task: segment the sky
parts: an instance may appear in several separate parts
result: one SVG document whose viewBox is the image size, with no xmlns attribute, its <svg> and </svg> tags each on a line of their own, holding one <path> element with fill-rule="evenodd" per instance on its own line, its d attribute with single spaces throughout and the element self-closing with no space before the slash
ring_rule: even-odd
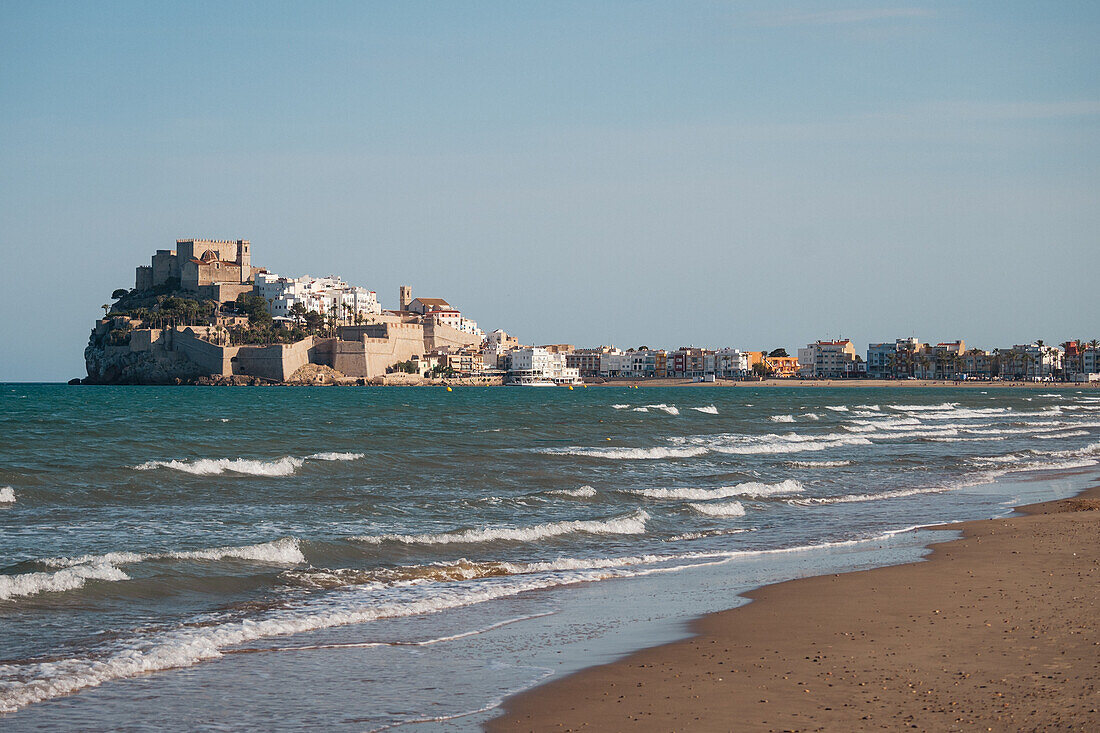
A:
<svg viewBox="0 0 1100 733">
<path fill-rule="evenodd" d="M 398 285 L 409 284 L 415 295 L 444 297 L 487 330 L 503 328 L 524 342 L 794 349 L 818 338 L 851 338 L 857 346 L 908 336 L 991 348 L 1042 339 L 1100 338 L 1100 2 L 523 2 L 320 2 L 60 3 L 6 0 L 0 14 L 0 381 L 57 381 L 84 375 L 83 352 L 90 329 L 114 289 L 133 286 L 134 268 L 181 237 L 251 239 L 254 263 L 286 276 L 334 274 L 378 292 L 383 307 L 396 308 Z"/>
</svg>

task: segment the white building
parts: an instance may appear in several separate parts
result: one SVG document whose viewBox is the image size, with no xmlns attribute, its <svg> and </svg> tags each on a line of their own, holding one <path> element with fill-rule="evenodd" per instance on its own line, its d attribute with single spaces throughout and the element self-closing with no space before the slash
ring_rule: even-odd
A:
<svg viewBox="0 0 1100 733">
<path fill-rule="evenodd" d="M 334 313 L 339 317 L 352 319 L 358 316 L 378 315 L 382 312 L 375 292 L 361 287 L 352 286 L 335 276 L 316 278 L 307 275 L 299 278 L 286 278 L 273 273 L 261 272 L 255 276 L 255 291 L 268 302 L 268 311 L 275 317 L 290 317 L 293 306 L 298 302 L 307 310 L 324 315 Z"/>
<path fill-rule="evenodd" d="M 1082 364 L 1083 372 L 1088 373 L 1100 373 L 1100 348 L 1089 347 L 1082 350 Z"/>
<path fill-rule="evenodd" d="M 477 323 L 471 319 L 465 318 L 458 310 L 433 310 L 424 314 L 425 320 L 432 320 L 438 323 L 449 326 L 457 330 L 483 338 L 485 337 L 484 331 L 478 327 Z"/>
<path fill-rule="evenodd" d="M 716 376 L 728 378 L 742 378 L 750 373 L 750 359 L 749 354 L 738 349 L 728 348 L 719 349 L 712 355 L 713 363 L 713 372 Z"/>
<path fill-rule="evenodd" d="M 1047 345 L 1040 345 L 1036 343 L 1017 345 L 1001 351 L 1002 365 L 1002 373 L 1011 376 L 1022 376 L 1027 379 L 1036 379 L 1041 380 L 1052 379 L 1054 372 L 1061 371 L 1064 353 L 1060 348 Z"/>
<path fill-rule="evenodd" d="M 566 366 L 566 353 L 551 353 L 541 347 L 530 347 L 511 350 L 511 364 L 508 375 L 515 381 L 533 380 L 553 382 L 559 384 L 573 384 L 580 383 L 579 370 Z"/>
<path fill-rule="evenodd" d="M 627 369 L 630 363 L 627 353 L 619 349 L 613 348 L 599 354 L 599 375 L 602 377 L 615 377 L 622 376 L 624 369 Z"/>
</svg>

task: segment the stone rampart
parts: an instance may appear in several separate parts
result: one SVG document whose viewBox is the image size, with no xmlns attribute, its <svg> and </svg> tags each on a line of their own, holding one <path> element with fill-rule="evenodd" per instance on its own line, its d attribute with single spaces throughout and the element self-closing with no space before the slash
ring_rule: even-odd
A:
<svg viewBox="0 0 1100 733">
<path fill-rule="evenodd" d="M 333 367 L 338 371 L 348 376 L 370 378 L 386 373 L 387 368 L 421 354 L 425 353 L 424 327 L 420 324 L 410 323 L 386 323 L 372 328 L 371 333 L 385 332 L 385 337 L 372 337 L 364 335 L 357 341 L 338 340 L 333 343 Z"/>
</svg>

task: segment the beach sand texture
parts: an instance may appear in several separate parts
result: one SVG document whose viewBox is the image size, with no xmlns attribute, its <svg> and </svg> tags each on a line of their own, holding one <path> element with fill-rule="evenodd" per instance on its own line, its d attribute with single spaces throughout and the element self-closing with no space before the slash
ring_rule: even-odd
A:
<svg viewBox="0 0 1100 733">
<path fill-rule="evenodd" d="M 487 723 L 489 731 L 775 731 L 928 730 L 943 731 L 1100 730 L 1100 486 L 1075 498 L 1025 507 L 1021 516 L 962 524 L 964 538 L 935 546 L 926 562 L 786 582 L 751 592 L 752 604 L 698 619 L 693 638 L 638 652 L 618 661 L 559 679 L 505 701 L 505 715 Z"/>
</svg>

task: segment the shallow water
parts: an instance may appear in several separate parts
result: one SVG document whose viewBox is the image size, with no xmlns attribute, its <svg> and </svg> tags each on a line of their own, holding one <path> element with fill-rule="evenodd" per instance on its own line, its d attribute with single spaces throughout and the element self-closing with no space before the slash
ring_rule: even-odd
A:
<svg viewBox="0 0 1100 733">
<path fill-rule="evenodd" d="M 896 388 L 593 389 L 399 388 L 129 388 L 2 385 L 0 393 L 0 704 L 4 727 L 155 727 L 166 718 L 188 728 L 281 726 L 365 729 L 477 711 L 557 670 L 597 661 L 675 633 L 686 614 L 734 605 L 741 590 L 783 577 L 915 558 L 925 540 L 911 526 L 1000 514 L 1020 496 L 1068 493 L 1070 482 L 1028 487 L 1017 480 L 1036 470 L 1081 470 L 1100 463 L 1100 400 L 1095 391 Z M 134 699 L 152 701 L 152 719 L 133 710 Z M 447 726 L 469 726 L 475 718 L 457 718 Z"/>
</svg>

